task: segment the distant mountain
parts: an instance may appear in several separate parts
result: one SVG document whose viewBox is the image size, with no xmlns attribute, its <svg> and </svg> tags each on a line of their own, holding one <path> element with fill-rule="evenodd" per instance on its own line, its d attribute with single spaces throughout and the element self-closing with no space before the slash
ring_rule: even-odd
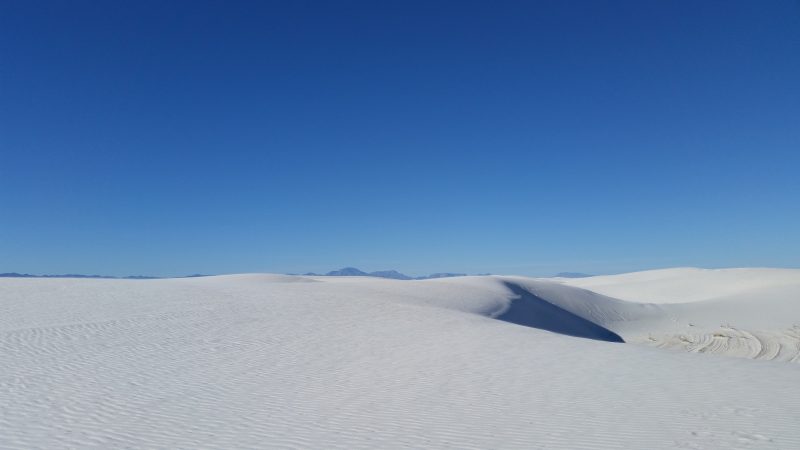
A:
<svg viewBox="0 0 800 450">
<path fill-rule="evenodd" d="M 358 269 L 353 267 L 346 267 L 341 269 L 328 272 L 325 276 L 369 276 L 369 274 Z"/>
<path fill-rule="evenodd" d="M 414 278 L 406 275 L 399 272 L 395 270 L 386 270 L 384 271 L 378 271 L 372 272 L 368 274 L 369 276 L 385 278 L 403 280 L 410 280 Z"/>
<path fill-rule="evenodd" d="M 466 276 L 466 274 L 456 273 L 436 273 L 426 276 L 412 277 L 394 270 L 390 270 L 376 271 L 368 273 L 353 267 L 346 267 L 341 269 L 328 272 L 325 276 L 364 276 L 384 278 L 400 280 L 419 280 L 451 277 Z M 306 276 L 318 276 L 317 274 L 311 273 L 307 273 Z"/>
<path fill-rule="evenodd" d="M 118 277 L 96 275 L 70 274 L 63 274 L 49 275 L 51 274 L 41 275 L 26 274 L 16 273 L 2 273 L 0 277 L 25 278 L 120 278 Z"/>
<path fill-rule="evenodd" d="M 436 273 L 426 276 L 412 277 L 395 270 L 388 270 L 376 271 L 368 273 L 353 267 L 347 267 L 337 270 L 331 271 L 323 275 L 311 272 L 303 274 L 305 276 L 363 276 L 383 278 L 399 280 L 420 280 L 453 277 L 466 276 L 466 274 L 458 273 Z M 0 278 L 71 278 L 94 279 L 157 279 L 162 277 L 158 277 L 135 275 L 122 277 L 98 275 L 68 274 L 47 275 L 39 275 L 11 272 L 13 273 L 0 273 Z M 198 274 L 191 274 L 180 278 L 206 277 L 210 275 Z"/>
<path fill-rule="evenodd" d="M 39 275 L 15 273 L 0 273 L 0 278 L 70 278 L 93 279 L 156 279 L 160 277 L 156 277 L 136 275 L 123 277 L 96 275 L 70 274 L 54 274 Z M 190 275 L 190 277 L 202 276 L 204 275 Z"/>
<path fill-rule="evenodd" d="M 556 273 L 555 277 L 570 278 L 577 278 L 592 277 L 593 275 L 583 273 L 571 272 L 562 272 L 557 274 Z"/>
</svg>

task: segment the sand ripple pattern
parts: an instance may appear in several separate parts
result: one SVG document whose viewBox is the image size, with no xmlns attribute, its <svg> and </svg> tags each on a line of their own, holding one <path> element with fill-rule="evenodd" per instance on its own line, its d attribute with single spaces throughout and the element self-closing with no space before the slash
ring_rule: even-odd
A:
<svg viewBox="0 0 800 450">
<path fill-rule="evenodd" d="M 800 326 L 796 325 L 782 332 L 760 331 L 749 331 L 731 326 L 724 326 L 713 332 L 683 333 L 677 334 L 655 335 L 651 334 L 645 339 L 640 339 L 641 342 L 661 348 L 682 350 L 694 353 L 713 353 L 752 359 L 786 362 L 800 362 Z"/>
</svg>

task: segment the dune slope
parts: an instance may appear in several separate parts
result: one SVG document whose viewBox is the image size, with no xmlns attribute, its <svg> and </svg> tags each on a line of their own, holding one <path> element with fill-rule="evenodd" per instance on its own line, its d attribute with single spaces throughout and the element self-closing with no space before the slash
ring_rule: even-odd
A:
<svg viewBox="0 0 800 450">
<path fill-rule="evenodd" d="M 577 279 L 561 280 L 565 285 L 590 290 L 599 295 L 614 297 L 626 301 L 629 310 L 635 305 L 645 305 L 658 312 L 653 315 L 635 316 L 614 324 L 605 322 L 601 319 L 598 323 L 620 333 L 626 341 L 701 353 L 717 353 L 748 358 L 795 362 L 800 361 L 800 269 L 710 269 L 680 268 Z"/>
</svg>

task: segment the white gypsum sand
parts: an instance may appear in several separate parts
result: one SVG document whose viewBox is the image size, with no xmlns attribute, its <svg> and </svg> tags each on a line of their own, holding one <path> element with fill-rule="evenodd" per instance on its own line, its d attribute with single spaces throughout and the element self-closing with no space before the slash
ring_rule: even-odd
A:
<svg viewBox="0 0 800 450">
<path fill-rule="evenodd" d="M 401 281 L 361 277 L 298 277 L 260 274 L 160 280 L 0 279 L 0 448 L 522 448 L 527 449 L 800 448 L 800 429 L 795 414 L 800 406 L 800 364 L 705 355 L 611 342 L 648 340 L 648 335 L 672 336 L 688 330 L 713 333 L 723 325 L 743 333 L 780 333 L 798 322 L 800 271 L 743 268 L 740 273 L 677 269 L 574 280 L 551 280 L 516 277 L 466 277 L 419 281 Z M 705 351 L 756 357 L 730 344 L 705 346 Z M 789 351 L 779 349 L 775 359 L 788 360 Z"/>
<path fill-rule="evenodd" d="M 649 271 L 618 275 L 592 277 L 581 279 L 561 280 L 566 284 L 627 301 L 629 305 L 644 304 L 659 311 L 655 317 L 628 318 L 620 323 L 603 323 L 620 334 L 628 341 L 695 352 L 710 352 L 750 358 L 797 362 L 800 357 L 800 269 L 710 269 L 682 268 Z"/>
</svg>

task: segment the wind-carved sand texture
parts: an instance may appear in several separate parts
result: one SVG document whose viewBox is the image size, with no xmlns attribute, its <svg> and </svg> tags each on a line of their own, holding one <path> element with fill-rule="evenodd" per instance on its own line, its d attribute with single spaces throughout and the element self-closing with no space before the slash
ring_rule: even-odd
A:
<svg viewBox="0 0 800 450">
<path fill-rule="evenodd" d="M 796 363 L 800 308 L 800 271 L 771 269 L 702 270 L 673 269 L 585 279 L 535 279 L 519 277 L 466 277 L 418 281 L 403 281 L 361 277 L 297 277 L 261 274 L 158 280 L 0 279 L 0 448 L 511 448 L 530 449 L 705 448 L 800 449 L 800 430 L 796 416 L 800 403 L 800 365 Z"/>
<path fill-rule="evenodd" d="M 685 268 L 651 271 L 562 281 L 572 286 L 581 287 L 632 302 L 657 304 L 668 321 L 645 321 L 640 327 L 631 322 L 620 326 L 628 342 L 639 343 L 670 349 L 701 353 L 716 353 L 745 358 L 797 362 L 800 358 L 800 271 L 793 269 L 726 269 L 716 270 Z"/>
</svg>

